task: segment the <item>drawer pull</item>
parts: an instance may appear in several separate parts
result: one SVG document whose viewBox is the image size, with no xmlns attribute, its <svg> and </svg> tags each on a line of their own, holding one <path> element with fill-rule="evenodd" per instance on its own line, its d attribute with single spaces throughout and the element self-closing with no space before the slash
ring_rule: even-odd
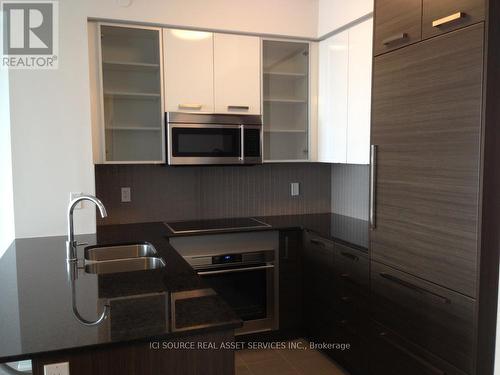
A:
<svg viewBox="0 0 500 375">
<path fill-rule="evenodd" d="M 451 15 L 435 20 L 432 22 L 432 26 L 435 27 L 439 27 L 447 24 L 461 19 L 466 17 L 466 13 L 462 12 L 458 12 Z"/>
<path fill-rule="evenodd" d="M 202 106 L 201 104 L 179 104 L 178 107 L 179 109 L 192 110 L 199 110 L 203 107 Z"/>
<path fill-rule="evenodd" d="M 397 34 L 387 38 L 382 41 L 383 45 L 388 46 L 394 43 L 408 39 L 408 34 L 406 33 L 400 33 L 402 34 Z"/>
<path fill-rule="evenodd" d="M 384 273 L 380 273 L 380 276 L 392 282 L 400 285 L 417 292 L 419 293 L 431 295 L 439 299 L 444 303 L 451 303 L 451 301 L 447 298 L 438 294 L 403 280 L 389 274 Z"/>
<path fill-rule="evenodd" d="M 311 243 L 315 245 L 321 246 L 322 247 L 326 247 L 326 244 L 323 242 L 318 240 L 312 239 L 311 238 L 310 243 Z"/>
<path fill-rule="evenodd" d="M 229 105 L 227 106 L 228 110 L 236 110 L 247 111 L 251 108 L 248 106 L 233 105 Z"/>
<path fill-rule="evenodd" d="M 350 274 L 344 273 L 345 274 L 341 274 L 341 278 L 349 282 L 354 285 L 359 287 L 361 285 L 358 282 L 353 279 L 352 279 Z"/>
<path fill-rule="evenodd" d="M 356 262 L 359 261 L 359 257 L 356 256 L 352 254 L 345 252 L 341 252 L 341 255 L 347 258 L 351 259 L 351 260 Z"/>
<path fill-rule="evenodd" d="M 387 332 L 380 332 L 378 336 L 394 347 L 403 352 L 433 372 L 438 375 L 446 375 L 446 372 L 443 371 L 436 367 L 432 364 L 423 358 L 415 354 L 409 350 L 399 344 L 390 338 Z"/>
</svg>

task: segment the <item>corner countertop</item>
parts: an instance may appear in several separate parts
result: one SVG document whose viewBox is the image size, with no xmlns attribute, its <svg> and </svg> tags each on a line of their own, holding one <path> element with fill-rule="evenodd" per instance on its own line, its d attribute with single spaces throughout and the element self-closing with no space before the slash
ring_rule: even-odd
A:
<svg viewBox="0 0 500 375">
<path fill-rule="evenodd" d="M 84 273 L 80 268 L 74 286 L 77 305 L 80 315 L 89 320 L 97 319 L 105 304 L 111 305 L 109 317 L 98 326 L 90 327 L 81 324 L 74 316 L 72 309 L 72 287 L 68 277 L 65 247 L 66 237 L 47 237 L 16 240 L 0 259 L 0 363 L 31 358 L 38 354 L 150 339 L 171 339 L 207 331 L 239 328 L 242 322 L 218 295 L 202 296 L 207 287 L 180 255 L 169 244 L 166 235 L 166 227 L 161 223 L 147 223 L 106 226 L 98 227 L 97 234 L 77 236 L 77 241 L 92 244 L 107 244 L 146 241 L 151 243 L 165 262 L 165 268 L 154 270 L 98 275 Z M 172 317 L 171 298 L 186 297 L 193 303 L 183 303 L 182 316 Z M 78 251 L 78 258 L 83 259 L 83 245 Z M 205 309 L 197 308 L 201 303 Z"/>
<path fill-rule="evenodd" d="M 271 216 L 255 216 L 256 219 L 269 225 L 269 228 L 250 228 L 246 229 L 216 230 L 209 232 L 213 234 L 246 231 L 281 230 L 293 230 L 295 229 L 312 231 L 321 237 L 353 247 L 366 252 L 368 251 L 369 233 L 369 225 L 368 221 L 360 219 L 332 213 L 318 213 L 314 214 L 302 214 Z M 193 235 L 194 234 L 173 233 L 167 226 L 167 237 L 177 237 Z"/>
</svg>

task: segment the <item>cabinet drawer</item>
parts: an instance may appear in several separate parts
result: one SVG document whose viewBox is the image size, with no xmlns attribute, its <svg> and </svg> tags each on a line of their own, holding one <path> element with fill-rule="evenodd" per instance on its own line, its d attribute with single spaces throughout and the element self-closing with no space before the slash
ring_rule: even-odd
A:
<svg viewBox="0 0 500 375">
<path fill-rule="evenodd" d="M 444 33 L 485 20 L 485 0 L 423 0 L 422 34 L 424 39 Z"/>
<path fill-rule="evenodd" d="M 377 0 L 375 3 L 375 16 L 374 20 L 375 24 L 374 35 L 374 54 L 378 55 L 421 40 L 421 20 L 422 4 L 421 0 L 407 0 L 403 1 L 395 0 Z"/>
<path fill-rule="evenodd" d="M 350 248 L 340 244 L 335 243 L 334 247 L 335 251 L 335 267 L 340 284 L 342 284 L 353 288 L 360 293 L 367 293 L 369 289 L 369 260 L 367 255 L 358 250 Z"/>
<path fill-rule="evenodd" d="M 465 374 L 449 364 L 435 357 L 413 345 L 379 324 L 373 322 L 372 329 L 372 336 L 370 344 L 370 374 L 375 375 L 462 375 Z"/>
<path fill-rule="evenodd" d="M 473 322 L 474 300 L 446 289 L 372 261 L 371 266 L 371 302 L 372 317 L 383 324 L 409 340 L 425 348 L 430 352 L 446 360 L 458 368 L 466 372 L 472 372 L 473 352 Z"/>
</svg>

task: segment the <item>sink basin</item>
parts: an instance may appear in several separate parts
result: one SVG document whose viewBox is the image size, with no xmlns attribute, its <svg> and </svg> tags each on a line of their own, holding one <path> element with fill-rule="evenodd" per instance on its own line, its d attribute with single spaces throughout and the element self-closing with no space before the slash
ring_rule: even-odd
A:
<svg viewBox="0 0 500 375">
<path fill-rule="evenodd" d="M 109 260 L 101 261 L 85 265 L 85 272 L 93 274 L 105 274 L 148 270 L 157 269 L 165 267 L 165 262 L 161 258 L 151 257 L 138 257 L 129 259 Z"/>
<path fill-rule="evenodd" d="M 140 243 L 138 244 L 117 245 L 109 246 L 93 246 L 85 248 L 85 259 L 91 261 L 103 261 L 116 260 L 128 258 L 150 257 L 156 255 L 157 252 L 153 246 L 148 243 Z"/>
</svg>

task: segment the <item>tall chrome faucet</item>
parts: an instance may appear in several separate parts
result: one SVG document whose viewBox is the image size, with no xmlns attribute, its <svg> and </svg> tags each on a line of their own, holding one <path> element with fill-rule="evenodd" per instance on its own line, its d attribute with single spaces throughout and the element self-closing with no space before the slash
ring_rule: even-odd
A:
<svg viewBox="0 0 500 375">
<path fill-rule="evenodd" d="M 66 243 L 67 257 L 68 262 L 77 262 L 77 248 L 78 244 L 74 238 L 73 212 L 75 207 L 79 202 L 87 200 L 93 202 L 99 209 L 102 218 L 106 217 L 107 213 L 105 208 L 103 204 L 99 199 L 94 196 L 90 195 L 82 195 L 70 201 L 68 208 L 68 238 Z"/>
</svg>

